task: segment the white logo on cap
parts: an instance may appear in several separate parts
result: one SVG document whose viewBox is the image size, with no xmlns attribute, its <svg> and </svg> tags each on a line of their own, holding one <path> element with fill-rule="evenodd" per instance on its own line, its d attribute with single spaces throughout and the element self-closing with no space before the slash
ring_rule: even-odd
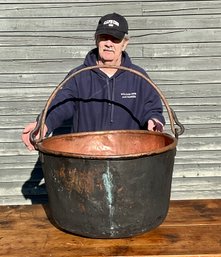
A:
<svg viewBox="0 0 221 257">
<path fill-rule="evenodd" d="M 105 25 L 109 25 L 107 26 L 113 27 L 115 25 L 119 27 L 119 23 L 117 21 L 113 20 L 106 20 L 106 22 L 105 20 L 103 24 Z"/>
</svg>

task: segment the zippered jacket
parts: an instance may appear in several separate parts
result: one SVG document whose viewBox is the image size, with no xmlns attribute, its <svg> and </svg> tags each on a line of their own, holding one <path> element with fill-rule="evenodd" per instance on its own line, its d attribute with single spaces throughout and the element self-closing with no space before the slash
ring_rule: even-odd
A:
<svg viewBox="0 0 221 257">
<path fill-rule="evenodd" d="M 147 123 L 149 119 L 155 118 L 164 124 L 163 110 L 161 100 L 158 94 L 148 82 L 141 77 L 131 72 L 119 69 L 113 76 L 109 77 L 99 69 L 91 69 L 93 70 L 83 71 L 69 80 L 57 94 L 48 111 L 47 117 L 45 122 L 48 128 L 48 133 L 61 126 L 67 120 L 73 120 L 72 132 L 87 132 L 92 131 L 115 130 L 147 129 Z M 98 50 L 96 47 L 87 54 L 83 64 L 69 72 L 68 76 L 74 72 L 85 67 L 96 65 Z M 139 71 L 147 76 L 146 72 L 138 66 L 132 63 L 127 53 L 123 51 L 121 65 Z"/>
</svg>

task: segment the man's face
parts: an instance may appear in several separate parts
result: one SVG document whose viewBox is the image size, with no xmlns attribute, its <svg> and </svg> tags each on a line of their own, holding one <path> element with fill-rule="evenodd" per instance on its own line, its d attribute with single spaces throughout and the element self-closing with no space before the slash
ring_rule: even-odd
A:
<svg viewBox="0 0 221 257">
<path fill-rule="evenodd" d="M 98 36 L 96 41 L 99 52 L 99 56 L 101 61 L 104 63 L 119 64 L 121 63 L 121 59 L 122 51 L 124 51 L 126 48 L 128 41 L 129 40 L 124 39 L 120 40 L 110 35 L 103 34 Z"/>
</svg>

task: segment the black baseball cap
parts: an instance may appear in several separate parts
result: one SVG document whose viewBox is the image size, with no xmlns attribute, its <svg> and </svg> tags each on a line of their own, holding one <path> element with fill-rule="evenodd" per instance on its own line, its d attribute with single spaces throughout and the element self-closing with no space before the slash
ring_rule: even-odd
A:
<svg viewBox="0 0 221 257">
<path fill-rule="evenodd" d="M 122 15 L 115 13 L 110 13 L 112 14 L 108 14 L 100 18 L 95 34 L 95 36 L 99 35 L 104 34 L 110 35 L 120 40 L 124 38 L 125 34 L 128 34 L 128 25 L 127 21 Z"/>
</svg>

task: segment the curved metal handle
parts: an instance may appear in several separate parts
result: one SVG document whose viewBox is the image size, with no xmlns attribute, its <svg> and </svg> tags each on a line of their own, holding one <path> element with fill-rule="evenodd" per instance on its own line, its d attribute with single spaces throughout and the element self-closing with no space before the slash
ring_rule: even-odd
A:
<svg viewBox="0 0 221 257">
<path fill-rule="evenodd" d="M 168 102 L 164 96 L 161 90 L 156 86 L 152 80 L 140 72 L 133 69 L 122 66 L 116 66 L 104 65 L 100 66 L 96 65 L 97 66 L 92 66 L 83 68 L 73 73 L 64 79 L 55 89 L 50 96 L 41 114 L 37 124 L 36 128 L 40 129 L 40 132 L 39 139 L 36 139 L 36 133 L 32 133 L 31 132 L 30 138 L 34 145 L 37 145 L 37 143 L 41 142 L 43 138 L 45 120 L 48 109 L 52 101 L 55 97 L 58 91 L 72 78 L 82 72 L 85 71 L 93 69 L 108 68 L 119 69 L 131 72 L 141 77 L 149 83 L 157 92 L 161 98 L 167 110 L 169 117 L 171 129 L 176 138 L 184 132 L 184 126 L 179 122 L 175 113 L 170 107 Z M 175 128 L 175 123 L 178 127 L 179 128 Z M 34 131 L 36 132 L 36 129 Z"/>
<path fill-rule="evenodd" d="M 37 136 L 41 126 L 42 121 L 43 111 L 42 111 L 38 117 L 36 127 L 30 132 L 30 136 L 28 137 L 30 137 L 30 141 L 34 146 L 37 150 L 37 143 L 36 136 Z"/>
</svg>

